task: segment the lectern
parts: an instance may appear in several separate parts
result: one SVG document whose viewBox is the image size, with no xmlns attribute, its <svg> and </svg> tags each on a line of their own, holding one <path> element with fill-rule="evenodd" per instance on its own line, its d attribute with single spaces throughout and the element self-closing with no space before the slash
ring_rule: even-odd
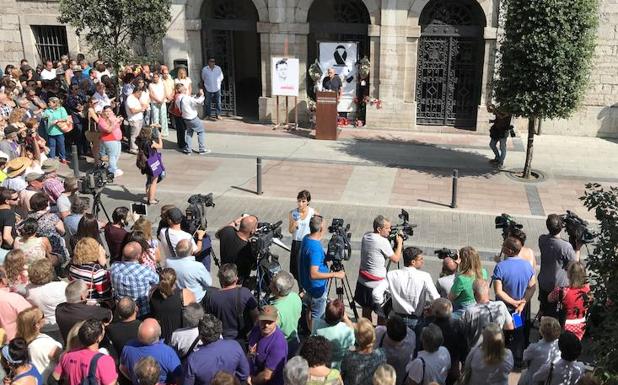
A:
<svg viewBox="0 0 618 385">
<path fill-rule="evenodd" d="M 332 91 L 318 91 L 317 94 L 316 125 L 316 139 L 321 140 L 337 140 L 338 135 L 337 120 L 337 93 Z"/>
</svg>

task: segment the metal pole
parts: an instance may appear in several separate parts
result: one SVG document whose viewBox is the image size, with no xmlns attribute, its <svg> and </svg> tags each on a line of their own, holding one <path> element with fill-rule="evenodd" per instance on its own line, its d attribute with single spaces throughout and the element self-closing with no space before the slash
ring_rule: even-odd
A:
<svg viewBox="0 0 618 385">
<path fill-rule="evenodd" d="M 74 143 L 71 147 L 72 154 L 71 163 L 75 177 L 79 178 L 80 177 L 79 164 L 79 156 L 78 152 L 77 147 Z"/>
<path fill-rule="evenodd" d="M 458 174 L 458 170 L 454 168 L 452 175 L 452 199 L 450 207 L 453 208 L 457 208 L 457 192 Z"/>
<path fill-rule="evenodd" d="M 256 166 L 257 170 L 256 185 L 257 195 L 261 195 L 263 194 L 262 187 L 262 159 L 259 157 L 257 157 L 257 162 Z"/>
</svg>

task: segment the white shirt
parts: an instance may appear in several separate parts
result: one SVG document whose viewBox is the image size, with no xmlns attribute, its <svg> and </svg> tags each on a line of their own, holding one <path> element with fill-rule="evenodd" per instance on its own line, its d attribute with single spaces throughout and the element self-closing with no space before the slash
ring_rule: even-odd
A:
<svg viewBox="0 0 618 385">
<path fill-rule="evenodd" d="M 16 192 L 20 192 L 23 190 L 25 190 L 28 184 L 25 180 L 23 175 L 21 175 L 13 178 L 9 178 L 5 179 L 2 183 L 2 187 L 15 190 Z"/>
<path fill-rule="evenodd" d="M 141 104 L 139 99 L 132 93 L 127 97 L 126 101 L 126 105 L 127 121 L 138 121 L 143 120 L 144 117 Z M 140 109 L 140 111 L 136 113 L 132 113 L 129 109 Z"/>
<path fill-rule="evenodd" d="M 202 69 L 201 76 L 207 92 L 215 92 L 220 91 L 222 82 L 224 78 L 221 68 L 216 65 L 211 69 L 208 65 Z"/>
<path fill-rule="evenodd" d="M 197 327 L 192 328 L 185 328 L 179 329 L 173 332 L 170 339 L 170 344 L 178 353 L 179 357 L 184 357 L 191 346 L 195 340 L 198 336 L 199 332 Z M 196 343 L 196 347 L 202 345 L 201 339 Z"/>
<path fill-rule="evenodd" d="M 519 383 L 521 385 L 533 385 L 532 378 L 535 373 L 543 366 L 559 360 L 561 353 L 558 346 L 558 339 L 551 342 L 541 340 L 528 346 L 523 353 L 523 361 L 528 363 L 528 369 L 522 373 L 522 377 Z"/>
<path fill-rule="evenodd" d="M 436 287 L 442 298 L 448 298 L 448 295 L 454 283 L 454 281 L 456 274 L 452 274 L 442 277 L 441 277 L 437 280 Z"/>
<path fill-rule="evenodd" d="M 396 371 L 396 385 L 402 385 L 406 375 L 406 367 L 413 356 L 416 345 L 416 337 L 414 332 L 410 329 L 406 327 L 407 333 L 402 341 L 396 342 L 390 339 L 386 332 L 387 330 L 386 326 L 377 326 L 375 330 L 376 336 L 376 340 L 374 344 L 374 349 L 381 348 L 384 350 L 387 358 L 387 363 L 394 367 Z"/>
<path fill-rule="evenodd" d="M 385 264 L 385 260 L 395 254 L 387 238 L 382 237 L 380 234 L 373 232 L 368 232 L 363 235 L 361 243 L 361 253 L 360 270 L 364 271 L 377 277 L 385 277 L 387 272 Z M 374 287 L 379 283 L 375 281 L 366 281 L 363 277 L 359 275 L 358 281 L 366 287 Z"/>
<path fill-rule="evenodd" d="M 182 117 L 186 120 L 190 120 L 194 119 L 198 116 L 197 105 L 203 105 L 205 99 L 203 95 L 199 97 L 196 97 L 185 95 L 179 98 L 177 102 L 178 106 L 182 112 Z"/>
<path fill-rule="evenodd" d="M 413 267 L 404 267 L 404 268 L 388 272 L 386 278 L 379 283 L 377 287 L 373 289 L 373 298 L 375 303 L 382 304 L 384 301 L 384 293 L 388 292 L 392 295 L 393 311 L 397 313 L 402 314 L 421 316 L 426 304 L 440 297 L 429 273 L 417 269 Z"/>
<path fill-rule="evenodd" d="M 561 358 L 553 364 L 553 369 L 549 385 L 575 385 L 580 378 L 585 374 L 585 367 L 583 363 L 576 361 L 569 362 Z M 551 363 L 549 363 L 542 366 L 533 376 L 532 383 L 538 383 L 547 381 L 551 367 Z"/>
<path fill-rule="evenodd" d="M 41 310 L 43 312 L 47 325 L 45 325 L 45 329 L 51 329 L 50 326 L 58 325 L 56 323 L 55 311 L 58 304 L 66 302 L 65 290 L 67 286 L 67 282 L 63 281 L 55 281 L 39 286 L 32 286 L 28 287 L 28 295 L 26 299 Z"/>
<path fill-rule="evenodd" d="M 151 109 L 150 108 L 150 96 L 148 92 L 142 92 L 140 97 L 139 100 L 142 105 L 147 106 L 147 110 Z"/>
<path fill-rule="evenodd" d="M 193 252 L 197 251 L 197 246 L 191 234 L 181 230 L 176 230 L 171 228 L 165 228 L 160 231 L 159 236 L 159 241 L 160 253 L 162 257 L 167 258 L 174 258 L 176 245 L 180 240 L 187 239 L 191 241 L 192 245 L 192 250 Z M 174 250 L 174 254 L 170 251 L 166 235 L 169 229 L 169 234 L 170 242 Z"/>
<path fill-rule="evenodd" d="M 62 344 L 56 341 L 48 335 L 41 333 L 28 345 L 28 349 L 31 362 L 37 369 L 44 379 L 47 379 L 55 366 L 55 362 L 50 360 L 49 355 L 56 349 L 62 350 Z"/>
<path fill-rule="evenodd" d="M 40 74 L 40 78 L 43 80 L 52 80 L 56 79 L 57 74 L 56 69 L 49 70 L 45 69 L 43 69 Z"/>
<path fill-rule="evenodd" d="M 187 78 L 181 79 L 178 78 L 174 79 L 174 84 L 181 84 L 185 86 L 186 90 L 186 92 L 185 92 L 188 96 L 189 92 L 189 85 L 193 84 L 192 83 L 192 81 L 188 76 Z"/>
<path fill-rule="evenodd" d="M 300 218 L 300 214 L 297 208 L 292 211 L 292 215 L 298 215 L 299 219 L 297 221 L 297 226 L 292 236 L 293 240 L 301 242 L 304 237 L 310 233 L 309 223 L 315 212 L 313 208 L 309 207 L 308 212 L 304 219 Z"/>
<path fill-rule="evenodd" d="M 93 98 L 95 101 L 95 105 L 94 107 L 96 112 L 99 113 L 102 111 L 105 106 L 107 106 L 111 105 L 111 100 L 105 93 L 102 95 L 96 91 L 93 96 Z"/>
<path fill-rule="evenodd" d="M 165 90 L 163 82 L 160 79 L 158 83 L 156 83 L 152 82 L 149 86 L 149 90 L 152 96 L 151 98 L 151 102 L 154 103 L 161 103 L 165 101 Z M 162 102 L 155 102 L 154 98 L 161 101 Z"/>
<path fill-rule="evenodd" d="M 96 70 L 95 76 L 96 74 L 96 78 L 100 81 L 101 80 L 103 76 L 107 75 L 108 77 L 112 77 L 111 76 L 110 72 L 107 69 L 101 72 L 97 71 Z"/>
<path fill-rule="evenodd" d="M 406 369 L 408 373 L 409 378 L 417 384 L 426 385 L 434 381 L 442 385 L 444 385 L 451 365 L 451 361 L 449 352 L 444 346 L 440 346 L 435 352 L 430 353 L 424 350 L 419 352 L 417 358 L 413 360 L 408 364 Z M 423 360 L 425 364 L 423 369 Z"/>
</svg>

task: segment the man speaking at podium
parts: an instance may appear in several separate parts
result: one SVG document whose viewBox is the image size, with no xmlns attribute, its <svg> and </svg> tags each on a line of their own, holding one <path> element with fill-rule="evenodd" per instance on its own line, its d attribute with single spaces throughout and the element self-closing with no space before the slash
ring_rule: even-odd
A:
<svg viewBox="0 0 618 385">
<path fill-rule="evenodd" d="M 327 72 L 327 76 L 323 80 L 322 85 L 322 89 L 326 91 L 327 90 L 333 91 L 337 93 L 337 102 L 342 94 L 342 82 L 340 78 L 336 73 L 334 68 L 330 67 Z"/>
</svg>

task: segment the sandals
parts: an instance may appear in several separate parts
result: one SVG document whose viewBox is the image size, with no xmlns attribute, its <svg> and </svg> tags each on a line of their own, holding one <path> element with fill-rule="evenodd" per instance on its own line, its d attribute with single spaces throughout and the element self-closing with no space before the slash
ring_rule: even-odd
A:
<svg viewBox="0 0 618 385">
<path fill-rule="evenodd" d="M 148 201 L 147 204 L 149 205 L 155 205 L 159 204 L 159 200 L 155 199 L 151 201 Z"/>
</svg>

